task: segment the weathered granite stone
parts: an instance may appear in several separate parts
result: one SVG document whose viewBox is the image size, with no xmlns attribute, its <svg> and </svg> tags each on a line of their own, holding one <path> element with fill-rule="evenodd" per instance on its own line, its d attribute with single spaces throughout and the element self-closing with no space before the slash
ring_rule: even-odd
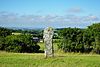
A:
<svg viewBox="0 0 100 67">
<path fill-rule="evenodd" d="M 43 35 L 45 46 L 45 54 L 46 58 L 49 57 L 53 57 L 54 55 L 53 42 L 52 43 L 53 39 L 53 37 L 54 31 L 53 33 L 53 28 L 49 27 L 47 28 L 45 28 L 44 31 L 44 37 Z"/>
</svg>

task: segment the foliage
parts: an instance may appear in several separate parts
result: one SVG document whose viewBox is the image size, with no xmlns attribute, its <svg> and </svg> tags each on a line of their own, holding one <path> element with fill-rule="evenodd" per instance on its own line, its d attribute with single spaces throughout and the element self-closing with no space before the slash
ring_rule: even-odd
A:
<svg viewBox="0 0 100 67">
<path fill-rule="evenodd" d="M 5 37 L 6 37 L 6 36 L 11 34 L 11 30 L 6 28 L 0 27 L 0 36 Z"/>
<path fill-rule="evenodd" d="M 94 24 L 90 26 L 89 25 L 87 29 L 72 28 L 65 28 L 61 30 L 59 30 L 59 33 L 60 31 L 59 36 L 62 37 L 62 42 L 58 45 L 59 49 L 63 49 L 65 53 L 66 52 L 87 52 L 85 53 L 94 52 L 100 54 L 100 23 L 96 23 L 98 24 Z"/>
<path fill-rule="evenodd" d="M 38 51 L 40 47 L 38 45 L 34 44 L 34 42 L 32 40 L 32 36 L 30 35 L 16 35 L 18 36 L 14 35 L 9 35 L 11 36 L 7 36 L 5 39 L 5 48 L 3 48 L 7 51 L 16 52 L 38 52 Z"/>
<path fill-rule="evenodd" d="M 66 28 L 62 30 L 61 33 L 61 34 L 63 38 L 61 44 L 57 45 L 60 46 L 58 47 L 64 50 L 66 52 L 79 52 L 79 51 L 83 52 L 84 48 L 83 45 L 84 47 L 82 40 L 83 30 L 78 28 Z"/>
<path fill-rule="evenodd" d="M 0 50 L 4 50 L 12 52 L 38 52 L 40 48 L 39 44 L 38 46 L 36 42 L 34 42 L 32 38 L 34 35 L 31 35 L 31 32 L 35 32 L 35 30 L 30 31 L 29 29 L 28 31 L 19 29 L 19 30 L 8 29 L 6 28 L 0 27 Z M 15 32 L 20 33 L 22 34 L 18 35 L 12 35 L 12 32 L 13 32 L 17 33 Z M 39 35 L 37 30 L 36 32 L 37 34 L 35 35 L 39 37 L 40 35 L 41 37 L 41 33 L 39 32 L 40 33 Z M 30 34 L 27 34 L 28 33 Z"/>
</svg>

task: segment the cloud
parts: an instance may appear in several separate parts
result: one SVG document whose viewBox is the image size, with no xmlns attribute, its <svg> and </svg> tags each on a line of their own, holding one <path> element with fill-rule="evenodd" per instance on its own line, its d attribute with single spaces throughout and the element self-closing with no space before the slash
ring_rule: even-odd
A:
<svg viewBox="0 0 100 67">
<path fill-rule="evenodd" d="M 100 18 L 94 15 L 91 15 L 83 17 L 85 18 L 84 21 L 99 21 L 100 19 Z"/>
<path fill-rule="evenodd" d="M 70 15 L 58 16 L 60 15 L 43 15 L 45 16 L 41 15 L 21 15 L 14 13 L 4 12 L 0 12 L 0 26 L 4 26 L 8 27 L 12 26 L 10 27 L 34 27 L 32 28 L 37 27 L 41 28 L 42 27 L 43 28 L 48 26 L 57 27 L 81 27 L 81 28 L 85 27 L 89 25 L 93 22 L 99 22 L 100 21 L 100 17 L 93 15 L 82 16 Z"/>
<path fill-rule="evenodd" d="M 82 9 L 78 7 L 73 7 L 75 8 L 71 8 L 67 10 L 67 12 L 72 13 L 80 13 L 84 11 Z"/>
</svg>

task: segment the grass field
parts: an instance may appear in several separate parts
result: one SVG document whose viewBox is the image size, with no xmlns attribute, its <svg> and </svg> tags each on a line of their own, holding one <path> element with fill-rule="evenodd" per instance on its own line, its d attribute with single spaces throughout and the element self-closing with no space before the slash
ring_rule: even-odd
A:
<svg viewBox="0 0 100 67">
<path fill-rule="evenodd" d="M 82 54 L 76 53 L 78 54 L 74 53 L 76 54 L 72 53 L 65 53 L 67 54 L 62 53 L 60 54 L 56 53 L 55 56 L 56 57 L 50 58 L 45 59 L 47 58 L 45 58 L 43 53 L 11 53 L 0 51 L 0 67 L 100 67 L 100 57 L 99 55 L 95 55 L 94 53 L 94 55 L 90 54 Z"/>
<path fill-rule="evenodd" d="M 92 54 L 88 54 L 72 53 L 63 53 L 63 52 L 58 50 L 57 45 L 59 43 L 54 43 L 54 47 L 55 55 L 53 58 L 45 58 L 44 53 L 9 53 L 4 51 L 0 51 L 0 67 L 100 67 L 100 55 Z M 39 44 L 41 48 L 40 49 L 40 50 L 44 50 L 44 44 L 42 43 L 38 43 L 38 46 Z"/>
</svg>

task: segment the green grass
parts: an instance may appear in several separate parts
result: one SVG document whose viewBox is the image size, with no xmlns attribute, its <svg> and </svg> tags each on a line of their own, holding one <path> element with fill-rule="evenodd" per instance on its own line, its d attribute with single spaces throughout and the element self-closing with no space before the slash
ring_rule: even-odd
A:
<svg viewBox="0 0 100 67">
<path fill-rule="evenodd" d="M 48 58 L 46 59 L 44 55 L 44 53 L 10 53 L 2 51 L 0 51 L 0 67 L 100 67 L 100 55 L 93 54 L 89 54 L 73 53 L 63 53 L 62 51 L 58 50 L 57 45 L 59 43 L 54 43 L 54 47 L 55 55 L 53 58 Z M 39 44 L 41 48 L 40 49 L 40 50 L 44 50 L 44 44 L 42 43 L 38 43 L 38 46 Z"/>
<path fill-rule="evenodd" d="M 38 54 L 34 53 L 14 53 L 2 52 L 1 50 L 0 55 L 0 67 L 100 67 L 100 56 L 98 55 L 92 54 L 94 55 L 90 54 L 82 54 L 76 53 L 78 54 L 74 53 L 65 53 L 67 54 L 63 53 L 59 53 L 61 54 L 56 53 L 55 56 L 56 57 L 50 58 L 45 59 L 47 58 L 45 58 L 43 53 L 36 53 Z"/>
</svg>

